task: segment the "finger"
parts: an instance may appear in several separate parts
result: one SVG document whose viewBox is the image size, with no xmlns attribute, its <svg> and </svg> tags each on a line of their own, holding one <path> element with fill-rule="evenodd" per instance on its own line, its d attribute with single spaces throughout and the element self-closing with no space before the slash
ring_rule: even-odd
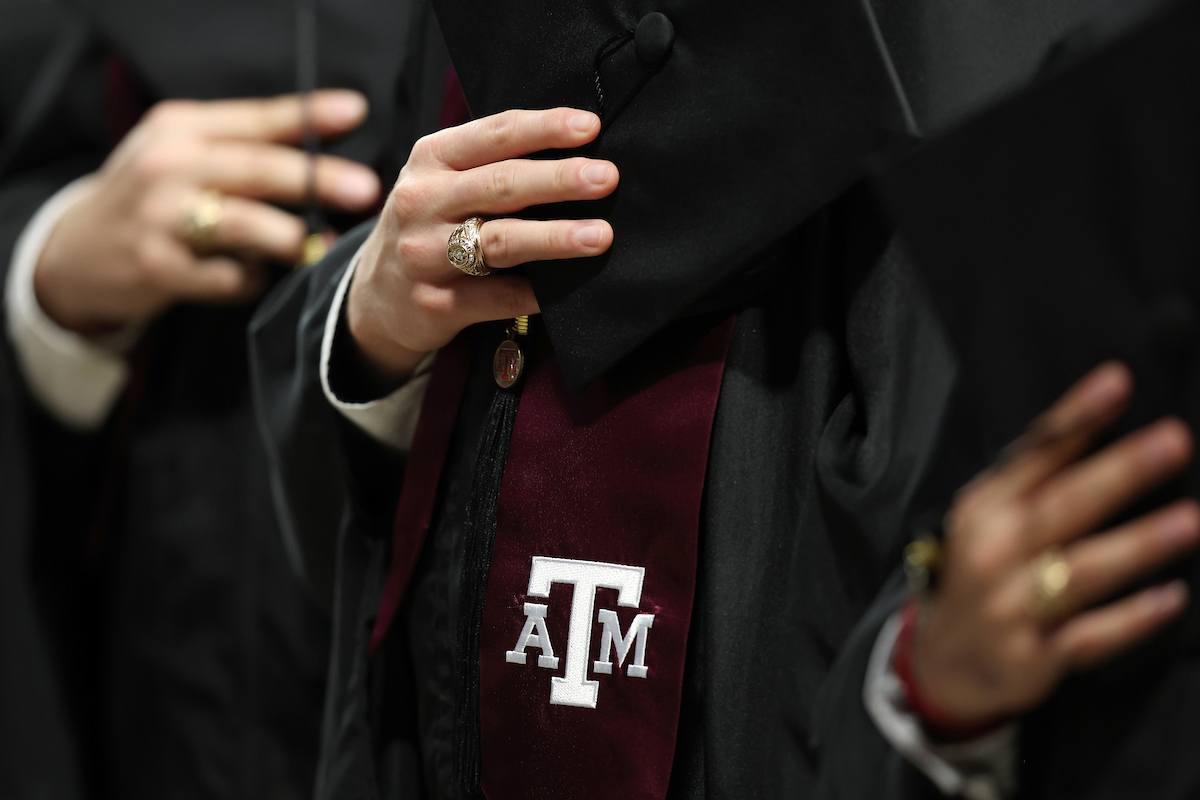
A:
<svg viewBox="0 0 1200 800">
<path fill-rule="evenodd" d="M 511 110 L 443 130 L 422 139 L 412 154 L 419 159 L 427 157 L 455 170 L 464 170 L 549 149 L 570 149 L 579 147 L 593 140 L 600 131 L 600 120 L 594 113 L 569 108 L 557 108 L 546 110 Z"/>
<path fill-rule="evenodd" d="M 611 162 L 582 158 L 570 158 L 558 160 L 510 160 L 479 167 L 460 174 L 456 179 L 450 182 L 444 208 L 450 218 L 455 219 L 476 214 L 499 214 L 512 213 L 532 206 L 550 203 L 599 199 L 611 193 L 616 188 L 619 178 L 618 170 Z"/>
<path fill-rule="evenodd" d="M 480 228 L 480 241 L 488 268 L 508 268 L 528 262 L 597 256 L 607 250 L 614 239 L 611 225 L 605 220 L 563 220 L 545 221 L 501 219 L 487 221 Z M 446 244 L 457 225 L 439 226 L 435 236 L 418 236 L 403 240 L 399 248 L 400 259 L 417 279 L 435 282 L 460 278 L 460 272 L 448 261 Z"/>
<path fill-rule="evenodd" d="M 378 179 L 371 169 L 350 160 L 329 156 L 319 156 L 313 162 L 308 154 L 288 147 L 249 143 L 227 143 L 211 147 L 196 164 L 190 177 L 203 185 L 226 193 L 280 202 L 299 203 L 307 201 L 310 188 L 310 165 L 315 165 L 314 185 L 316 198 L 321 204 L 352 210 L 360 210 L 369 206 L 378 199 L 380 188 Z"/>
<path fill-rule="evenodd" d="M 296 263 L 302 258 L 306 231 L 305 224 L 298 217 L 265 204 L 232 196 L 222 199 L 222 213 L 213 231 L 212 242 L 214 251 L 245 251 L 253 255 L 286 263 Z"/>
<path fill-rule="evenodd" d="M 529 281 L 523 277 L 512 275 L 493 275 L 486 278 L 467 278 L 443 289 L 454 294 L 452 304 L 456 316 L 466 325 L 489 321 L 509 319 L 517 316 L 535 314 L 541 311 Z"/>
<path fill-rule="evenodd" d="M 207 257 L 198 259 L 187 269 L 180 272 L 174 282 L 176 296 L 182 300 L 223 304 L 243 302 L 258 296 L 267 288 L 266 272 L 259 265 L 246 263 L 227 257 Z"/>
<path fill-rule="evenodd" d="M 1044 414 L 1033 423 L 1024 435 L 1008 448 L 997 466 L 985 474 L 992 479 L 990 486 L 1000 498 L 1027 494 L 1083 453 L 1098 434 L 1114 421 L 1124 410 L 1132 391 L 1133 381 L 1128 368 L 1117 362 L 1108 362 L 1096 368 L 1072 387 Z"/>
<path fill-rule="evenodd" d="M 486 264 L 490 267 L 505 268 L 530 262 L 596 256 L 611 247 L 613 236 L 612 227 L 604 220 L 575 220 L 536 221 L 512 219 L 486 221 L 479 230 Z"/>
<path fill-rule="evenodd" d="M 1070 615 L 1107 597 L 1136 578 L 1195 548 L 1200 542 L 1200 506 L 1190 500 L 1177 503 L 1168 508 L 1146 516 L 1103 535 L 1088 539 L 1072 546 L 1067 554 L 1071 577 L 1063 607 L 1064 615 Z"/>
<path fill-rule="evenodd" d="M 1128 598 L 1076 617 L 1057 630 L 1050 640 L 1051 649 L 1063 664 L 1075 670 L 1093 667 L 1144 640 L 1178 615 L 1186 605 L 1188 598 L 1188 588 L 1181 580 L 1144 590 Z"/>
<path fill-rule="evenodd" d="M 1034 553 L 1092 530 L 1136 497 L 1165 480 L 1185 466 L 1191 455 L 1191 436 L 1185 425 L 1175 419 L 1165 419 L 1127 436 L 1093 456 L 1069 468 L 1048 482 L 1034 497 L 1028 529 L 1029 547 Z"/>
<path fill-rule="evenodd" d="M 175 124 L 213 138 L 242 139 L 276 142 L 298 142 L 303 135 L 306 122 L 317 135 L 324 137 L 344 133 L 358 126 L 367 114 L 367 101 L 360 93 L 348 90 L 321 90 L 311 93 L 307 110 L 302 95 L 292 94 L 268 98 L 237 99 L 185 104 L 177 107 Z"/>
</svg>

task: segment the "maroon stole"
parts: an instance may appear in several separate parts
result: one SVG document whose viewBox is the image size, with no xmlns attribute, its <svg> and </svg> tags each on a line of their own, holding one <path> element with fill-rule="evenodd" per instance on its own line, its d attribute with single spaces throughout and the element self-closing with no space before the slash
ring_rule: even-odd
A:
<svg viewBox="0 0 1200 800">
<path fill-rule="evenodd" d="M 579 393 L 568 392 L 550 352 L 535 353 L 528 361 L 496 511 L 497 524 L 479 643 L 479 705 L 482 788 L 490 799 L 607 796 L 624 799 L 665 797 L 673 761 L 695 585 L 700 513 L 712 427 L 732 325 L 729 319 L 714 325 L 686 324 L 641 351 L 623 367 Z M 458 342 L 439 355 L 410 457 L 398 508 L 392 560 L 372 640 L 377 644 L 398 611 L 431 521 L 437 486 L 465 380 L 466 356 Z"/>
</svg>

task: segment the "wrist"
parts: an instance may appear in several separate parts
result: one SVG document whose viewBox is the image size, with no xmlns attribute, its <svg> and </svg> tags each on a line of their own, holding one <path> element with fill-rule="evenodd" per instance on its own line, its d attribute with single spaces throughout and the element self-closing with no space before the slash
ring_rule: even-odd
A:
<svg viewBox="0 0 1200 800">
<path fill-rule="evenodd" d="M 350 361 L 356 374 L 360 376 L 359 383 L 387 390 L 404 382 L 417 367 L 428 351 L 413 349 L 397 343 L 380 322 L 384 315 L 375 307 L 379 301 L 369 296 L 372 291 L 368 284 L 369 267 L 362 262 L 351 280 L 342 314 L 342 326 L 347 336 L 339 337 L 346 343 L 341 347 L 342 355 Z M 362 254 L 365 263 L 370 253 L 369 248 Z"/>
<path fill-rule="evenodd" d="M 62 329 L 86 337 L 102 336 L 119 330 L 125 325 L 117 321 L 101 319 L 89 313 L 84 298 L 85 291 L 81 291 L 69 270 L 63 268 L 58 257 L 58 247 L 53 235 L 35 265 L 32 277 L 33 296 L 38 308 L 49 320 Z"/>
<path fill-rule="evenodd" d="M 333 355 L 330 361 L 330 384 L 338 387 L 337 395 L 352 402 L 364 402 L 386 396 L 404 384 L 418 367 L 424 355 L 407 352 L 400 358 L 382 362 L 370 357 L 350 330 L 348 302 L 343 310 L 333 342 Z"/>
<path fill-rule="evenodd" d="M 137 319 L 126 319 L 104 314 L 104 299 L 110 295 L 97 282 L 97 277 L 104 271 L 93 268 L 99 247 L 81 247 L 80 243 L 92 240 L 85 221 L 96 212 L 90 207 L 97 191 L 95 179 L 77 182 L 65 205 L 59 211 L 34 260 L 29 281 L 37 310 L 58 328 L 89 338 L 113 333 L 141 321 Z"/>
<path fill-rule="evenodd" d="M 916 657 L 920 619 L 920 608 L 916 600 L 910 600 L 902 611 L 901 626 L 892 655 L 892 668 L 900 682 L 908 706 L 920 720 L 924 729 L 932 738 L 942 741 L 959 741 L 979 737 L 1003 725 L 1007 720 L 997 715 L 986 713 L 965 713 L 945 702 L 934 689 L 939 683 Z"/>
</svg>

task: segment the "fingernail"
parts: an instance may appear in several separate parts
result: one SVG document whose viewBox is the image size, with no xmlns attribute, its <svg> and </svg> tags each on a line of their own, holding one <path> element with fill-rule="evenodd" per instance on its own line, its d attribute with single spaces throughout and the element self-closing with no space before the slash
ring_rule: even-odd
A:
<svg viewBox="0 0 1200 800">
<path fill-rule="evenodd" d="M 1117 362 L 1112 362 L 1098 368 L 1092 377 L 1087 390 L 1087 396 L 1090 403 L 1094 405 L 1106 406 L 1123 398 L 1129 390 L 1131 380 L 1128 370 L 1125 366 Z"/>
<path fill-rule="evenodd" d="M 1171 613 L 1183 607 L 1187 600 L 1188 590 L 1184 581 L 1177 580 L 1151 591 L 1151 602 L 1160 613 Z"/>
<path fill-rule="evenodd" d="M 583 169 L 583 176 L 585 180 L 593 184 L 600 185 L 605 184 L 610 180 L 612 173 L 612 168 L 609 164 L 596 162 L 590 164 Z"/>
<path fill-rule="evenodd" d="M 602 235 L 602 227 L 599 225 L 592 224 L 581 227 L 577 230 L 575 236 L 577 243 L 584 247 L 591 248 L 596 248 L 600 246 Z"/>
<path fill-rule="evenodd" d="M 332 121 L 340 123 L 352 122 L 362 117 L 367 108 L 366 98 L 356 92 L 350 91 L 340 91 L 329 95 L 325 100 L 325 112 Z"/>
<path fill-rule="evenodd" d="M 355 170 L 347 172 L 338 185 L 338 192 L 344 203 L 355 205 L 364 205 L 372 202 L 376 199 L 379 188 L 378 180 L 373 173 L 363 170 Z"/>
<path fill-rule="evenodd" d="M 595 114 L 584 112 L 575 114 L 570 117 L 569 122 L 570 127 L 576 131 L 581 133 L 591 131 L 599 121 Z"/>
<path fill-rule="evenodd" d="M 1195 539 L 1200 532 L 1200 518 L 1194 505 L 1189 504 L 1170 511 L 1160 529 L 1160 534 L 1165 541 L 1171 544 L 1187 542 Z"/>
<path fill-rule="evenodd" d="M 1173 462 L 1182 459 L 1186 455 L 1188 447 L 1188 437 L 1186 431 L 1179 422 L 1171 420 L 1158 423 L 1150 432 L 1145 442 L 1145 447 L 1150 456 L 1159 461 Z"/>
</svg>

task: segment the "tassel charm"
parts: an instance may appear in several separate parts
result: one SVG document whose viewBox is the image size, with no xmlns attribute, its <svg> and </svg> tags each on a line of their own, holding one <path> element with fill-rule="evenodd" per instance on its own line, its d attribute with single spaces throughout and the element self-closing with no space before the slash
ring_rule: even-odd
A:
<svg viewBox="0 0 1200 800">
<path fill-rule="evenodd" d="M 498 346 L 493 357 L 493 376 L 496 383 L 501 389 L 509 389 L 519 381 L 524 369 L 524 354 L 518 342 L 516 337 L 528 335 L 529 316 L 521 316 L 514 319 L 513 325 L 506 331 L 507 336 Z"/>
</svg>

